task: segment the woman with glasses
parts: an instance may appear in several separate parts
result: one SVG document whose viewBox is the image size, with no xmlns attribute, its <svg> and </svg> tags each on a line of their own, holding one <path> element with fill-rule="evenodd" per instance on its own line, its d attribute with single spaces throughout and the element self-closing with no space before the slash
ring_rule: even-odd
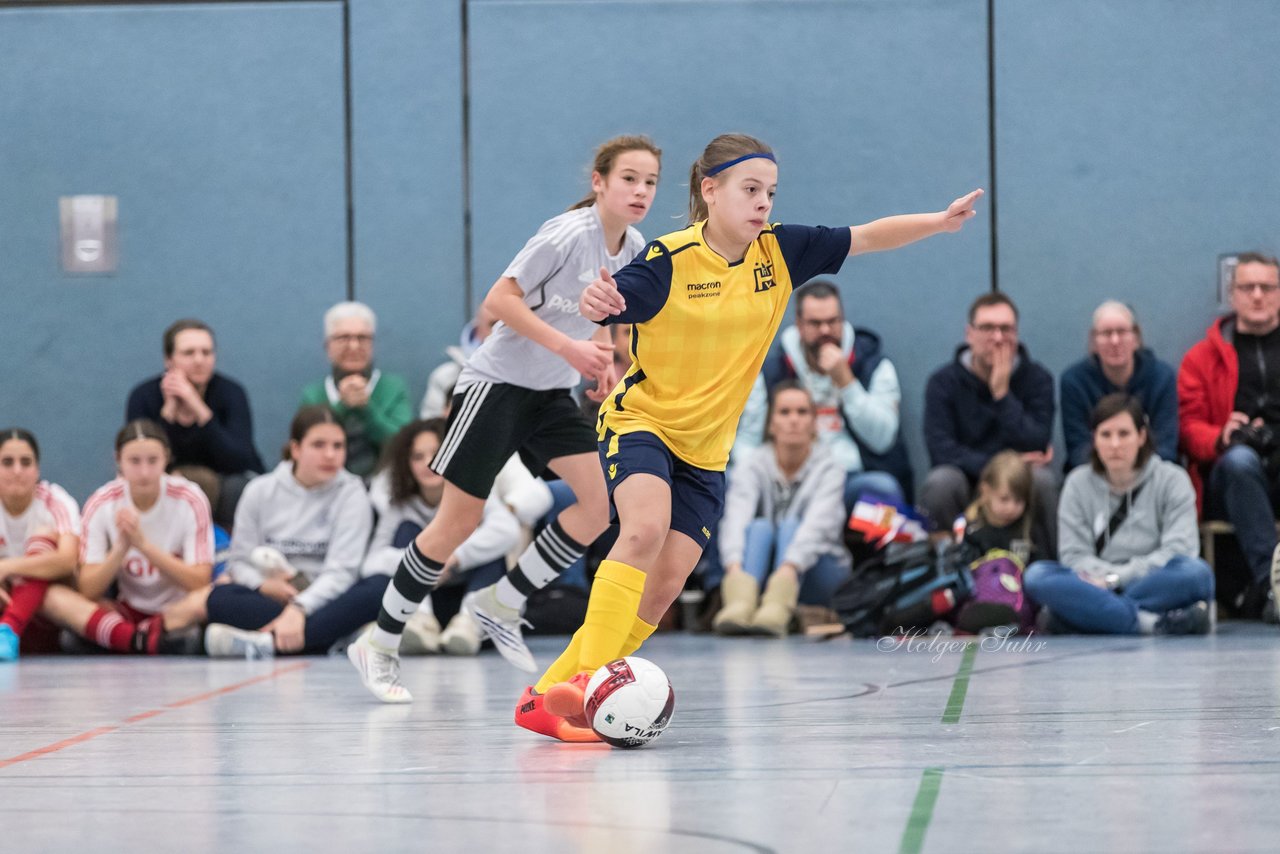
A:
<svg viewBox="0 0 1280 854">
<path fill-rule="evenodd" d="M 1092 444 L 1089 415 L 1100 400 L 1108 394 L 1123 392 L 1137 398 L 1150 418 L 1152 435 L 1159 456 L 1165 460 L 1177 460 L 1178 416 L 1175 371 L 1144 346 L 1141 330 L 1132 309 L 1121 302 L 1109 300 L 1095 308 L 1089 333 L 1086 357 L 1068 368 L 1059 379 L 1063 430 L 1067 451 L 1066 469 L 1071 469 L 1088 461 Z"/>
<path fill-rule="evenodd" d="M 358 302 L 341 302 L 328 309 L 324 318 L 326 352 L 331 363 L 331 374 L 303 388 L 300 406 L 326 405 L 333 411 L 344 430 L 347 442 L 346 469 L 366 479 L 372 474 L 384 443 L 413 418 L 406 384 L 402 378 L 374 367 L 373 350 L 376 316 L 368 306 Z"/>
</svg>

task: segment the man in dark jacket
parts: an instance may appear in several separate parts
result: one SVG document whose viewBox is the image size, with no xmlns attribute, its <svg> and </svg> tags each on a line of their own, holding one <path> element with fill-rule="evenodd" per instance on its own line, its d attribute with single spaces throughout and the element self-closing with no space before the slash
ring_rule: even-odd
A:
<svg viewBox="0 0 1280 854">
<path fill-rule="evenodd" d="M 1007 449 L 1019 451 L 1034 469 L 1034 509 L 1053 538 L 1049 550 L 1056 551 L 1057 480 L 1051 466 L 1053 451 L 1050 443 L 1055 409 L 1053 375 L 1033 360 L 1018 340 L 1018 312 L 1010 297 L 998 292 L 980 296 L 970 307 L 965 345 L 958 348 L 953 361 L 934 372 L 927 384 L 924 418 L 925 438 L 933 467 L 922 487 L 920 504 L 939 528 L 945 529 L 965 510 L 982 469 L 994 454 Z"/>
<path fill-rule="evenodd" d="M 144 418 L 157 422 L 165 429 L 172 451 L 171 467 L 200 486 L 210 498 L 215 522 L 230 530 L 237 501 L 249 479 L 264 468 L 253 443 L 251 414 L 246 393 L 238 382 L 215 372 L 216 352 L 212 329 L 199 320 L 185 319 L 173 323 L 163 335 L 165 373 L 141 383 L 129 394 L 125 421 Z"/>
</svg>

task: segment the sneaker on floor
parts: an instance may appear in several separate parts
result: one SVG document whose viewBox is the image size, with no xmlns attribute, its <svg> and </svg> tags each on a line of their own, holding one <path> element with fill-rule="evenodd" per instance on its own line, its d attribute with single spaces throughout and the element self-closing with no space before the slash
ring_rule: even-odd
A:
<svg viewBox="0 0 1280 854">
<path fill-rule="evenodd" d="M 19 650 L 20 642 L 19 637 L 9 624 L 0 624 L 0 661 L 16 661 L 19 657 Z"/>
<path fill-rule="evenodd" d="M 554 684 L 547 689 L 545 704 L 548 712 L 563 718 L 572 726 L 589 729 L 590 725 L 585 713 L 585 690 L 593 674 L 584 670 L 572 677 L 568 681 Z"/>
<path fill-rule="evenodd" d="M 1206 634 L 1210 632 L 1212 624 L 1209 605 L 1206 601 L 1200 600 L 1184 608 L 1171 610 L 1164 615 L 1156 625 L 1155 630 L 1157 634 L 1174 635 L 1185 635 Z"/>
<path fill-rule="evenodd" d="M 204 633 L 204 644 L 207 655 L 212 658 L 231 658 L 262 659 L 274 657 L 274 637 L 268 632 L 243 630 L 224 624 L 213 623 L 207 626 Z"/>
<path fill-rule="evenodd" d="M 411 616 L 405 626 L 402 636 L 400 654 L 412 656 L 438 654 L 441 649 L 441 631 L 440 626 L 434 615 L 419 611 Z"/>
<path fill-rule="evenodd" d="M 514 720 L 517 725 L 533 732 L 566 742 L 576 743 L 597 742 L 602 740 L 591 729 L 572 725 L 562 717 L 551 714 L 544 706 L 545 696 L 534 693 L 532 686 L 525 689 L 515 710 Z"/>
<path fill-rule="evenodd" d="M 412 701 L 412 696 L 400 681 L 400 660 L 396 651 L 385 649 L 374 645 L 368 632 L 347 647 L 347 656 L 360 675 L 363 684 L 376 698 L 385 703 L 408 703 Z"/>
<path fill-rule="evenodd" d="M 469 593 L 462 600 L 462 611 L 470 615 L 484 636 L 490 639 L 497 650 L 507 662 L 519 669 L 531 673 L 536 671 L 536 663 L 522 636 L 522 625 L 526 625 L 520 610 L 506 606 L 497 599 L 495 586 L 491 586 Z"/>
<path fill-rule="evenodd" d="M 477 622 L 463 608 L 451 620 L 440 637 L 441 647 L 443 652 L 450 655 L 471 656 L 477 655 L 483 641 L 483 634 Z"/>
</svg>

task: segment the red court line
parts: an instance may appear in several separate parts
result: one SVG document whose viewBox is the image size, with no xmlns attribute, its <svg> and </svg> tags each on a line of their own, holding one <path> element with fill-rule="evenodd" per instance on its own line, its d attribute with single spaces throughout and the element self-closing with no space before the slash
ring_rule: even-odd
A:
<svg viewBox="0 0 1280 854">
<path fill-rule="evenodd" d="M 300 670 L 310 666 L 310 662 L 300 662 L 276 669 L 270 673 L 251 678 L 225 687 L 166 704 L 163 708 L 150 710 L 127 717 L 118 724 L 101 726 L 63 740 L 0 761 L 0 769 L 58 752 L 64 749 L 121 729 L 132 724 L 158 716 L 170 710 L 182 708 L 219 696 L 270 680 L 282 675 Z"/>
</svg>

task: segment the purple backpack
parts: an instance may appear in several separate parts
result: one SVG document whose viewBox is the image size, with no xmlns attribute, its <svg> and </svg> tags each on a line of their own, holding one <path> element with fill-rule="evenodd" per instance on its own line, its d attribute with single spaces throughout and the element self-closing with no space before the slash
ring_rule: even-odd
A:
<svg viewBox="0 0 1280 854">
<path fill-rule="evenodd" d="M 1014 626 L 1025 633 L 1033 624 L 1032 608 L 1024 592 L 1022 581 L 1023 563 L 1012 551 L 992 550 L 969 564 L 968 571 L 971 577 L 971 593 L 956 615 L 956 626 L 959 630 L 976 634 L 986 629 L 1003 626 Z"/>
</svg>

